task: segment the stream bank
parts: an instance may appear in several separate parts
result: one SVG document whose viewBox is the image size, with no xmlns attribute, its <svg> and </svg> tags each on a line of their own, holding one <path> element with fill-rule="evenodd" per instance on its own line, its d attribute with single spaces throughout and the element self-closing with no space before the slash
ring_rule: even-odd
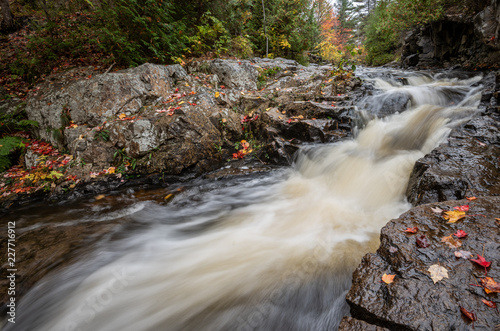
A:
<svg viewBox="0 0 500 331">
<path fill-rule="evenodd" d="M 226 154 L 230 161 L 221 160 L 231 166 L 219 171 L 208 173 L 207 178 L 219 179 L 219 180 L 238 172 L 246 173 L 250 171 L 268 171 L 267 165 L 263 165 L 258 159 L 265 160 L 265 154 L 255 154 L 259 167 L 252 168 L 249 163 L 246 170 L 232 166 L 245 161 L 248 156 L 254 152 L 245 152 L 250 146 L 254 147 L 256 143 L 245 139 L 251 145 L 246 148 L 242 147 L 245 129 L 238 129 L 243 123 L 251 127 L 252 134 L 257 132 L 264 137 L 269 137 L 267 144 L 271 145 L 273 153 L 269 154 L 270 159 L 274 156 L 274 161 L 269 164 L 286 164 L 292 161 L 292 156 L 300 144 L 307 142 L 331 142 L 350 135 L 351 122 L 359 119 L 353 117 L 353 104 L 349 101 L 347 96 L 332 93 L 332 84 L 326 92 L 323 88 L 332 83 L 327 76 L 310 82 L 311 86 L 305 88 L 302 94 L 292 87 L 300 87 L 304 84 L 304 80 L 294 81 L 294 77 L 300 76 L 302 68 L 298 67 L 297 76 L 287 76 L 283 69 L 284 76 L 268 82 L 268 88 L 275 92 L 270 96 L 261 96 L 259 91 L 252 93 L 244 88 L 237 90 L 242 97 L 238 97 L 237 109 L 245 109 L 250 110 L 240 113 L 236 112 L 237 118 L 234 119 L 234 132 L 219 131 L 214 136 L 226 134 L 227 144 L 221 151 Z M 478 198 L 477 205 L 480 213 L 485 214 L 490 221 L 495 209 L 488 210 L 485 206 L 489 206 L 496 201 L 483 196 L 496 194 L 494 190 L 498 188 L 498 107 L 498 84 L 495 85 L 495 75 L 490 74 L 480 83 L 484 85 L 482 111 L 460 128 L 454 130 L 447 143 L 440 146 L 433 152 L 418 161 L 411 176 L 411 180 L 407 190 L 407 197 L 414 205 L 431 202 L 435 199 L 439 201 L 454 199 L 461 199 L 475 194 Z M 23 274 L 19 275 L 23 282 L 21 293 L 32 287 L 35 282 L 45 275 L 45 271 L 60 270 L 66 266 L 78 256 L 79 249 L 84 249 L 85 246 L 97 243 L 106 236 L 113 236 L 114 225 L 129 226 L 133 228 L 141 225 L 133 224 L 129 225 L 111 222 L 99 222 L 90 227 L 86 224 L 81 224 L 73 231 L 69 231 L 63 227 L 46 227 L 38 233 L 43 240 L 34 232 L 27 232 L 22 236 L 25 247 L 19 246 L 25 259 L 22 266 Z M 168 125 L 157 130 L 159 134 L 156 139 L 162 141 L 162 133 L 172 138 L 162 142 L 166 144 L 173 138 L 167 134 L 174 132 L 177 127 L 183 134 L 204 136 L 199 132 L 205 132 L 197 125 L 194 129 L 185 123 L 195 123 L 193 117 L 189 117 L 186 112 L 196 112 L 193 105 L 204 104 L 201 100 L 183 99 L 189 95 L 199 94 L 182 93 L 170 90 L 167 95 L 180 94 L 180 98 L 175 97 L 175 108 L 181 107 L 180 109 L 175 109 L 170 116 L 170 105 L 167 109 L 163 104 L 151 107 L 152 112 L 137 120 L 147 121 L 156 125 Z M 87 147 L 83 151 L 75 147 L 74 154 L 81 158 L 87 152 L 102 148 L 106 151 L 106 143 L 111 141 L 120 142 L 127 153 L 134 150 L 140 155 L 141 144 L 120 136 L 128 134 L 133 135 L 136 123 L 133 114 L 122 113 L 123 107 L 117 110 L 108 128 L 112 128 L 116 125 L 125 127 L 115 132 L 116 136 L 110 134 L 106 142 L 100 134 L 96 134 L 98 126 L 88 130 L 88 125 L 83 122 L 78 124 L 72 119 L 73 123 L 64 128 L 64 132 L 77 129 L 81 126 L 85 128 L 84 132 L 92 132 L 86 137 L 75 136 L 72 142 L 84 140 Z M 355 318 L 366 320 L 363 322 L 357 322 L 351 318 L 345 321 L 343 325 L 347 323 L 362 325 L 368 321 L 377 325 L 394 329 L 398 329 L 403 323 L 397 320 L 397 315 L 388 314 L 381 317 L 374 317 L 369 314 L 363 314 L 365 308 L 356 308 L 359 303 L 353 298 L 348 296 L 351 307 L 351 312 Z M 92 169 L 89 164 L 78 165 L 80 169 L 90 170 L 89 178 L 91 182 L 102 183 L 100 179 L 104 178 L 116 184 L 116 188 L 125 185 L 116 170 L 119 166 L 112 163 L 99 163 L 99 167 Z M 199 161 L 192 167 L 183 168 L 180 172 L 174 165 L 166 170 L 166 177 L 172 179 L 179 175 L 191 173 L 195 175 L 203 172 L 203 162 Z M 167 194 L 161 189 L 160 199 L 156 193 L 144 193 L 134 192 L 133 195 L 144 195 L 145 200 L 152 199 L 162 204 L 168 203 L 170 194 L 175 194 L 183 190 L 180 184 L 170 187 L 171 193 Z M 232 96 L 238 95 L 228 87 L 232 80 L 217 80 L 218 84 L 224 81 L 224 89 L 219 85 L 217 91 L 212 91 L 216 106 L 220 104 L 216 100 L 227 96 L 230 102 Z M 412 209 L 399 220 L 393 227 L 404 226 L 409 220 L 424 231 L 436 225 L 420 223 L 414 215 Z M 481 232 L 476 232 L 467 228 L 470 238 L 477 241 L 472 248 L 477 255 L 477 247 L 484 238 L 484 243 L 491 246 L 492 240 L 498 240 L 491 236 L 481 237 Z M 47 106 L 51 106 L 61 98 L 66 105 L 69 95 L 64 95 L 51 98 L 49 94 L 41 96 L 41 100 L 48 98 Z M 373 274 L 370 279 L 378 279 L 380 270 L 366 264 L 366 257 L 360 270 L 366 271 L 370 270 Z M 151 151 L 152 155 L 137 156 L 144 161 L 136 161 L 136 168 L 140 171 L 142 162 L 148 162 L 153 159 L 155 151 Z M 107 197 L 95 196 L 91 204 L 106 206 Z M 387 101 L 387 105 L 395 104 L 406 105 L 409 101 L 399 97 Z M 463 205 L 463 201 L 440 203 L 442 209 Z M 216 123 L 221 123 L 221 128 L 225 128 L 224 124 L 229 125 L 230 115 L 223 114 Z M 153 86 L 151 71 L 146 71 L 150 73 L 140 80 L 148 82 L 145 86 Z M 453 170 L 449 174 L 437 173 L 442 170 L 440 164 L 446 160 L 447 169 Z M 364 86 L 357 93 L 376 93 L 371 86 Z M 191 87 L 192 81 L 181 80 L 177 87 Z M 362 293 L 368 284 L 363 283 L 361 288 L 353 287 L 354 293 Z M 197 149 L 186 157 L 197 157 L 205 151 Z M 213 128 L 208 126 L 207 136 L 216 131 L 215 126 L 211 121 Z M 437 223 L 448 228 L 440 229 L 443 233 L 451 231 L 450 225 Z M 227 69 L 219 74 L 223 77 L 230 75 L 231 69 Z M 151 180 L 161 184 L 166 182 L 159 176 Z M 128 154 L 123 157 L 126 166 L 131 167 L 133 163 L 125 158 Z M 403 241 L 400 237 L 398 244 L 398 250 L 403 250 Z M 399 235 L 401 231 L 394 233 L 393 229 L 385 232 L 389 235 Z M 359 271 L 355 276 L 354 281 L 355 287 L 359 282 Z M 107 189 L 104 183 L 102 191 L 88 192 L 92 194 L 102 193 Z M 377 311 L 378 302 L 374 302 L 370 309 Z M 232 64 L 239 69 L 239 61 L 227 64 L 230 68 Z M 366 292 L 367 298 L 374 299 L 373 292 Z M 316 94 L 309 94 L 312 86 L 316 86 Z M 482 221 L 483 217 L 476 217 L 472 220 L 478 223 Z M 108 169 L 107 173 L 98 174 L 98 169 Z M 433 284 L 426 275 L 421 277 L 431 285 Z M 189 101 L 189 109 L 182 110 L 183 105 Z M 384 266 L 388 270 L 397 270 L 395 266 Z M 271 63 L 270 68 L 276 73 L 275 67 L 277 63 Z M 99 155 L 95 155 L 96 162 L 103 162 Z M 53 245 L 53 241 L 62 241 L 63 245 Z M 33 252 L 38 247 L 46 247 L 35 254 Z M 382 245 L 379 251 L 383 250 L 387 241 L 382 240 Z M 382 305 L 387 304 L 387 297 L 382 297 Z M 489 271 L 495 277 L 494 264 Z M 295 86 L 286 87 L 290 79 Z M 318 73 L 316 69 L 308 71 L 307 76 L 314 72 Z M 46 123 L 51 123 L 50 117 L 44 117 L 41 121 L 47 118 Z M 64 146 L 76 146 L 76 143 L 68 145 L 63 139 Z M 438 248 L 439 242 L 433 243 L 432 248 Z M 243 86 L 247 80 L 242 79 L 239 86 Z M 405 275 L 401 270 L 400 275 L 401 279 L 405 279 Z M 202 157 L 213 157 L 209 152 Z M 483 229 L 487 229 L 492 224 L 485 224 Z M 428 213 L 428 210 L 423 207 L 415 211 L 423 210 Z M 235 74 L 232 79 L 239 81 L 235 77 L 242 77 Z M 236 153 L 234 161 L 230 152 Z M 112 148 L 105 155 L 111 156 Z M 234 143 L 239 143 L 238 149 L 235 149 Z M 159 120 L 153 120 L 157 117 L 165 116 Z M 487 257 L 491 256 L 488 251 L 484 254 Z M 410 253 L 406 259 L 414 258 Z M 286 90 L 284 94 L 279 94 L 282 89 Z M 215 145 L 213 151 L 220 151 Z M 412 325 L 408 323 L 407 328 L 412 329 Z M 486 320 L 491 324 L 496 320 Z M 448 284 L 443 281 L 439 286 Z M 51 113 L 49 111 L 42 116 L 46 116 Z M 462 183 L 454 188 L 455 183 Z M 268 127 L 266 123 L 274 123 Z M 238 155 L 241 150 L 242 159 Z M 328 73 L 328 67 L 323 70 Z M 146 70 L 153 70 L 147 66 Z M 273 104 L 277 100 L 281 103 Z M 93 172 L 95 178 L 90 177 Z M 258 75 L 255 81 L 259 82 Z M 126 116 L 120 119 L 121 114 Z M 93 158 L 84 159 L 84 162 Z M 265 152 L 270 150 L 262 148 Z M 433 215 L 437 220 L 439 216 Z M 245 97 L 248 93 L 251 97 Z M 175 113 L 179 110 L 183 113 Z M 57 121 L 57 117 L 51 119 Z M 396 278 L 395 286 L 399 278 Z M 39 102 L 40 107 L 44 104 Z M 196 70 L 201 70 L 198 66 Z M 291 67 L 286 67 L 291 71 Z M 109 171 L 114 168 L 114 172 Z M 55 139 L 54 144 L 58 143 Z M 127 161 L 131 164 L 126 165 Z M 310 100 L 313 95 L 314 99 Z M 53 139 L 57 138 L 52 135 Z M 329 94 L 325 93 L 329 90 Z M 169 120 L 173 118 L 177 120 Z M 421 273 L 425 274 L 425 270 Z M 401 313 L 405 313 L 404 309 Z"/>
</svg>

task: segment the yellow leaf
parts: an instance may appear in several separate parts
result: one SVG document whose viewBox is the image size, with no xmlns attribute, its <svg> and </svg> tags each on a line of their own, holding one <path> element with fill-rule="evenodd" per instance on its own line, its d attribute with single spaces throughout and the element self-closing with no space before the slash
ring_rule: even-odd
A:
<svg viewBox="0 0 500 331">
<path fill-rule="evenodd" d="M 95 197 L 96 202 L 97 200 L 101 200 L 101 199 L 105 198 L 105 195 L 102 194 Z"/>
<path fill-rule="evenodd" d="M 220 94 L 219 92 L 215 92 L 215 98 L 217 98 L 221 95 Z"/>
<path fill-rule="evenodd" d="M 184 101 L 182 101 L 177 104 L 180 105 L 184 103 Z"/>
<path fill-rule="evenodd" d="M 185 86 L 187 87 L 191 86 L 187 83 L 185 83 Z"/>
<path fill-rule="evenodd" d="M 118 116 L 120 120 L 121 119 L 122 119 L 126 117 L 126 114 L 123 113 Z"/>
<path fill-rule="evenodd" d="M 173 193 L 171 193 L 167 195 L 164 197 L 164 200 L 168 200 L 172 198 L 173 197 Z"/>
<path fill-rule="evenodd" d="M 465 217 L 466 213 L 464 211 L 456 210 L 451 210 L 453 211 L 448 211 L 444 212 L 443 218 L 449 221 L 447 222 L 449 223 L 454 223 L 459 220 Z"/>
<path fill-rule="evenodd" d="M 393 282 L 395 275 L 388 275 L 384 273 L 384 275 L 382 277 L 382 281 L 387 284 L 389 284 Z"/>
<path fill-rule="evenodd" d="M 109 167 L 108 170 L 109 175 L 110 174 L 114 174 L 115 173 L 115 169 L 117 168 L 114 167 Z"/>
</svg>

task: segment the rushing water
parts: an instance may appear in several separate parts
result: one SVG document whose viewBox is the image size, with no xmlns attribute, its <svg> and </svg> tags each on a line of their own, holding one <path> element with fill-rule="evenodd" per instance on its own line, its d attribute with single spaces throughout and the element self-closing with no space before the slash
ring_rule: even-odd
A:
<svg viewBox="0 0 500 331">
<path fill-rule="evenodd" d="M 160 204 L 152 200 L 140 201 L 128 196 L 119 210 L 98 209 L 83 215 L 72 215 L 66 223 L 103 221 L 124 218 L 139 224 L 134 230 L 122 230 L 121 239 L 103 243 L 81 261 L 44 279 L 24 297 L 19 307 L 15 325 L 6 325 L 7 330 L 334 330 L 348 310 L 344 297 L 350 286 L 352 272 L 365 253 L 376 249 L 380 230 L 385 223 L 410 208 L 404 197 L 408 179 L 414 163 L 445 139 L 451 128 L 473 114 L 479 104 L 479 77 L 454 78 L 401 72 L 385 78 L 371 78 L 379 91 L 362 103 L 361 113 L 377 113 L 381 105 L 394 94 L 409 96 L 408 110 L 368 122 L 355 138 L 328 145 L 310 147 L 301 151 L 293 168 L 270 173 L 214 182 L 198 180 L 189 185 L 168 204 Z M 62 219 L 64 214 L 55 212 L 44 219 Z M 367 78 L 374 73 L 365 72 Z"/>
</svg>

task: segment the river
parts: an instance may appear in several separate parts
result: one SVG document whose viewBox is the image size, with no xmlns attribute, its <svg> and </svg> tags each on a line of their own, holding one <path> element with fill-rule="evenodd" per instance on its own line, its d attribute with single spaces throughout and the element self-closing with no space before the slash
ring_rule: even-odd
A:
<svg viewBox="0 0 500 331">
<path fill-rule="evenodd" d="M 218 180 L 197 179 L 179 186 L 178 192 L 168 204 L 161 201 L 173 188 L 159 188 L 141 196 L 133 189 L 118 193 L 102 202 L 91 199 L 65 204 L 26 209 L 14 214 L 19 231 L 48 226 L 70 227 L 76 224 L 115 221 L 113 234 L 89 246 L 85 254 L 72 264 L 46 276 L 21 299 L 15 324 L 7 323 L 3 330 L 333 330 L 337 329 L 340 319 L 350 311 L 344 299 L 351 283 L 351 275 L 364 254 L 377 249 L 380 229 L 391 219 L 412 207 L 405 199 L 406 186 L 415 161 L 444 141 L 453 126 L 459 125 L 476 112 L 480 99 L 480 76 L 446 73 L 435 74 L 394 71 L 380 75 L 379 71 L 364 69 L 358 73 L 376 87 L 373 94 L 358 103 L 361 124 L 354 138 L 324 145 L 307 146 L 299 151 L 294 166 L 265 173 Z M 407 109 L 395 109 L 391 101 L 400 98 Z"/>
</svg>

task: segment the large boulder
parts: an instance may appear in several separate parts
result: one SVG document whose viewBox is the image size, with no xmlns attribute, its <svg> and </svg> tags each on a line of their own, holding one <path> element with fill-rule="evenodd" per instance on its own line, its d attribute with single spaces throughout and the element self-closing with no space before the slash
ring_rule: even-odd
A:
<svg viewBox="0 0 500 331">
<path fill-rule="evenodd" d="M 367 254 L 353 274 L 353 284 L 346 297 L 351 309 L 351 313 L 354 318 L 393 330 L 470 330 L 473 322 L 461 314 L 460 306 L 476 314 L 477 320 L 474 324 L 476 330 L 492 330 L 500 324 L 500 316 L 495 309 L 489 307 L 481 300 L 498 301 L 498 293 L 488 293 L 480 286 L 481 280 L 488 276 L 500 282 L 500 267 L 497 262 L 500 258 L 500 237 L 496 220 L 500 214 L 500 197 L 481 197 L 474 201 L 461 200 L 429 204 L 416 207 L 387 224 L 382 230 L 380 247 L 375 254 Z M 437 207 L 448 211 L 459 205 L 471 205 L 467 216 L 454 223 L 447 222 L 442 216 L 431 209 Z M 493 263 L 486 269 L 468 259 L 457 257 L 456 252 L 461 251 L 472 253 L 474 260 L 479 254 Z M 446 269 L 448 276 L 437 282 L 432 281 L 429 269 L 433 265 L 437 265 Z M 394 283 L 387 284 L 381 281 L 383 274 L 395 274 Z M 459 240 L 453 236 L 459 230 L 465 231 L 468 236 Z M 418 245 L 418 239 L 424 235 L 428 241 L 426 245 Z M 408 233 L 403 230 L 418 227 L 417 234 Z"/>
<path fill-rule="evenodd" d="M 210 67 L 210 72 L 218 76 L 220 83 L 229 88 L 249 90 L 253 90 L 257 89 L 257 84 L 258 70 L 247 60 L 235 61 L 237 60 L 222 60 L 218 59 L 211 62 Z"/>
<path fill-rule="evenodd" d="M 422 204 L 439 201 L 462 199 L 467 196 L 482 195 L 500 195 L 500 161 L 498 157 L 500 153 L 500 121 L 490 116 L 480 116 L 469 121 L 463 130 L 454 132 L 447 143 L 441 145 L 424 157 L 417 161 L 410 177 L 407 189 L 407 199 L 414 205 Z"/>
</svg>

